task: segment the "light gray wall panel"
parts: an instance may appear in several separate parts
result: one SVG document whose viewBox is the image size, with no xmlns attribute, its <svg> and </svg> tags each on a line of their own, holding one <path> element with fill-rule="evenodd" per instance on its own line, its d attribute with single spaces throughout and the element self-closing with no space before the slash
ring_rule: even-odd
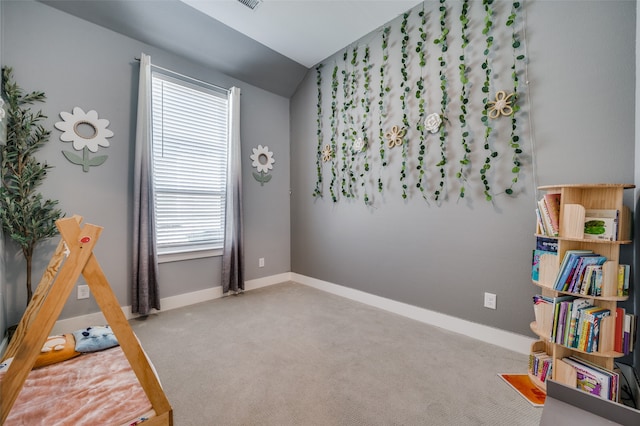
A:
<svg viewBox="0 0 640 426">
<path fill-rule="evenodd" d="M 440 205 L 425 203 L 415 192 L 408 201 L 403 201 L 398 190 L 397 169 L 390 165 L 390 187 L 371 209 L 361 199 L 332 202 L 328 190 L 328 166 L 324 166 L 324 199 L 314 200 L 311 195 L 316 181 L 316 71 L 311 70 L 291 101 L 292 225 L 292 270 L 297 273 L 513 332 L 530 335 L 529 324 L 533 319 L 531 297 L 540 291 L 530 281 L 531 255 L 534 244 L 536 186 L 555 183 L 634 182 L 634 62 L 635 3 L 627 1 L 593 1 L 582 3 L 559 1 L 526 1 L 525 5 L 529 85 L 532 131 L 527 119 L 519 123 L 526 154 L 517 198 L 497 195 L 491 204 L 483 199 L 481 186 L 475 176 L 465 200 L 457 200 L 456 190 L 449 188 L 449 199 Z M 482 73 L 480 66 L 484 40 L 472 39 L 467 56 L 471 61 L 474 73 Z M 450 83 L 455 90 L 457 71 L 458 42 L 450 41 Z M 390 54 L 396 58 L 400 49 L 399 18 L 392 22 Z M 391 58 L 392 92 L 397 96 L 401 79 L 398 60 Z M 373 58 L 381 55 L 379 35 L 371 34 L 358 42 L 371 46 Z M 503 79 L 511 73 L 503 67 L 508 64 L 493 64 L 499 89 L 510 89 Z M 476 35 L 484 14 L 478 2 L 472 2 L 471 14 Z M 329 117 L 330 70 L 324 73 L 325 120 Z M 483 308 L 484 291 L 497 294 L 497 311 Z M 389 125 L 401 123 L 400 104 L 391 108 Z M 477 144 L 481 144 L 482 125 L 477 121 L 470 125 Z M 341 52 L 323 62 L 330 68 L 343 62 Z M 437 4 L 426 2 L 431 19 L 438 18 Z M 438 100 L 439 86 L 427 85 L 433 99 Z M 374 62 L 373 87 L 377 88 L 378 63 Z M 528 112 L 529 103 L 525 92 L 519 103 Z M 477 83 L 470 103 L 479 104 Z M 476 174 L 482 156 L 474 158 Z M 446 2 L 455 9 L 461 2 Z M 452 41 L 458 33 L 453 29 L 449 36 Z M 456 139 L 452 136 L 450 146 L 455 150 Z M 430 44 L 430 55 L 436 55 L 435 48 Z M 505 2 L 496 2 L 496 8 L 503 7 Z M 520 90 L 525 91 L 523 75 Z M 401 158 L 391 160 L 397 166 Z M 629 193 L 629 207 L 634 204 Z M 534 159 L 537 178 L 534 182 Z M 377 136 L 378 126 L 371 133 Z"/>
<path fill-rule="evenodd" d="M 13 67 L 16 79 L 25 90 L 43 90 L 49 99 L 41 106 L 48 119 L 45 125 L 52 130 L 51 140 L 38 156 L 54 166 L 41 190 L 45 197 L 59 200 L 61 208 L 69 215 L 76 213 L 84 216 L 87 222 L 98 224 L 105 228 L 96 250 L 96 254 L 121 304 L 130 305 L 131 245 L 131 194 L 138 70 L 138 63 L 133 59 L 143 52 L 151 55 L 152 63 L 225 87 L 236 85 L 241 88 L 241 126 L 245 216 L 245 243 L 247 248 L 246 279 L 254 279 L 290 270 L 289 249 L 288 100 L 183 59 L 62 12 L 40 2 L 2 2 L 5 25 L 3 29 L 3 64 Z M 114 136 L 109 139 L 111 146 L 98 152 L 109 156 L 106 163 L 86 173 L 62 157 L 61 150 L 71 150 L 69 144 L 59 141 L 60 132 L 52 128 L 61 111 L 71 111 L 74 106 L 96 110 L 101 118 L 109 119 Z M 161 298 L 169 297 L 220 285 L 220 258 L 160 264 Z M 14 256 L 15 246 L 7 244 L 5 286 L 9 318 L 16 322 L 24 307 L 24 263 L 21 256 Z M 277 160 L 271 182 L 261 188 L 251 175 L 251 149 L 259 144 L 269 145 Z M 96 312 L 95 301 L 77 301 L 73 296 L 63 311 L 62 318 Z M 36 284 L 49 260 L 55 240 L 38 249 L 33 273 Z M 257 251 L 278 253 L 268 257 L 268 268 L 258 269 Z"/>
</svg>

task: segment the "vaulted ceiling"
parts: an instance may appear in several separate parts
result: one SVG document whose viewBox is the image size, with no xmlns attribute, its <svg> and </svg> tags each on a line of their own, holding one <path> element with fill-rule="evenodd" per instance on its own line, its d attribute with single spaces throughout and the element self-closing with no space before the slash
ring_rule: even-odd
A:
<svg viewBox="0 0 640 426">
<path fill-rule="evenodd" d="M 389 0 L 259 0 L 257 7 L 253 10 L 235 0 L 38 0 L 47 5 L 148 44 L 210 67 L 235 78 L 288 98 L 293 94 L 309 68 L 414 6 L 422 1 Z"/>
</svg>

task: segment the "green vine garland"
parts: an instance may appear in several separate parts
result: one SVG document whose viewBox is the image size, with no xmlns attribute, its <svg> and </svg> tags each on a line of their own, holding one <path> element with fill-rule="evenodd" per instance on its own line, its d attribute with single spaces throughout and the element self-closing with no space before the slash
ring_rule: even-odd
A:
<svg viewBox="0 0 640 426">
<path fill-rule="evenodd" d="M 316 78 L 317 87 L 317 136 L 318 142 L 317 146 L 316 159 L 317 177 L 315 189 L 313 193 L 313 197 L 322 197 L 323 193 L 322 186 L 323 181 L 322 168 L 322 152 L 324 139 L 322 121 L 323 117 L 322 104 L 322 74 L 321 72 L 323 65 L 321 64 L 316 67 L 317 79 Z"/>
<path fill-rule="evenodd" d="M 388 42 L 390 30 L 389 25 L 382 30 L 382 62 L 379 70 L 380 74 L 379 111 L 379 117 L 378 124 L 379 128 L 380 156 L 381 165 L 382 165 L 380 173 L 382 173 L 382 169 L 388 165 L 387 164 L 385 149 L 386 144 L 384 128 L 384 120 L 386 116 L 386 100 L 385 96 L 390 90 L 385 74 L 388 63 L 389 54 L 388 49 Z M 381 194 L 383 191 L 383 186 L 382 177 L 378 176 L 378 190 Z"/>
<path fill-rule="evenodd" d="M 482 89 L 485 96 L 483 99 L 483 109 L 481 119 L 485 127 L 484 140 L 484 148 L 488 153 L 485 159 L 485 162 L 480 170 L 480 177 L 483 183 L 485 197 L 488 202 L 492 200 L 487 173 L 491 167 L 491 160 L 499 154 L 492 149 L 489 141 L 492 130 L 489 120 L 488 113 L 489 103 L 490 81 L 491 69 L 489 65 L 489 57 L 493 40 L 491 33 L 493 25 L 492 19 L 493 13 L 492 4 L 494 0 L 483 0 L 483 4 L 485 11 L 485 25 L 481 33 L 486 35 L 486 48 L 484 51 L 485 58 L 481 68 L 485 71 L 485 78 Z"/>
<path fill-rule="evenodd" d="M 337 101 L 338 79 L 337 74 L 339 66 L 335 65 L 332 73 L 331 96 L 332 100 L 331 109 L 331 163 L 332 178 L 330 186 L 330 191 L 333 202 L 337 202 L 337 169 L 336 159 L 337 153 L 337 134 L 338 130 L 337 125 Z"/>
<path fill-rule="evenodd" d="M 434 40 L 434 44 L 440 44 L 442 54 L 438 58 L 440 65 L 439 75 L 440 79 L 440 87 L 442 92 L 441 107 L 441 116 L 444 122 L 446 120 L 446 111 L 448 103 L 446 67 L 447 65 L 445 55 L 448 49 L 447 38 L 449 30 L 446 26 L 446 19 L 447 13 L 446 0 L 440 0 L 440 27 L 441 31 L 440 38 Z M 440 127 L 440 135 L 439 133 L 441 161 L 436 164 L 440 172 L 440 180 L 434 194 L 434 200 L 438 201 L 443 194 L 446 176 L 445 170 L 445 166 L 447 162 L 446 155 L 446 139 L 447 133 L 444 123 Z"/>
<path fill-rule="evenodd" d="M 349 164 L 348 173 L 349 180 L 348 187 L 348 192 L 351 197 L 355 197 L 354 191 L 356 184 L 356 176 L 353 167 L 356 161 L 354 152 L 351 148 L 357 139 L 357 131 L 355 123 L 355 115 L 358 104 L 357 92 L 358 80 L 358 74 L 357 69 L 358 63 L 357 59 L 358 53 L 358 48 L 357 46 L 352 49 L 350 88 L 350 106 L 351 110 L 349 114 L 349 129 L 350 133 L 349 137 L 350 143 L 349 151 L 351 151 L 351 160 Z"/>
<path fill-rule="evenodd" d="M 348 160 L 349 152 L 348 141 L 351 135 L 350 129 L 349 128 L 351 120 L 349 118 L 351 100 L 349 96 L 350 93 L 349 88 L 350 76 L 347 70 L 348 52 L 346 49 L 343 55 L 344 66 L 341 72 L 342 74 L 343 103 L 341 109 L 343 128 L 341 133 L 342 137 L 341 151 L 342 155 L 341 180 L 341 184 L 340 186 L 342 195 L 349 198 L 351 195 L 347 187 L 349 181 L 348 177 L 350 173 L 350 165 Z"/>
<path fill-rule="evenodd" d="M 463 157 L 460 161 L 460 168 L 456 175 L 460 182 L 459 198 L 464 198 L 465 194 L 466 174 L 470 166 L 470 160 L 469 155 L 471 151 L 468 140 L 469 133 L 466 128 L 467 122 L 466 118 L 468 113 L 467 109 L 467 105 L 469 101 L 468 94 L 468 88 L 469 80 L 467 76 L 467 67 L 465 55 L 465 48 L 469 43 L 469 39 L 467 33 L 469 20 L 468 16 L 469 0 L 463 0 L 462 9 L 460 17 L 462 46 L 461 44 L 462 53 L 460 57 L 461 62 L 459 66 L 460 81 L 462 86 L 460 97 L 460 106 L 461 112 L 459 118 L 462 132 L 461 137 L 461 145 L 464 153 Z"/>
<path fill-rule="evenodd" d="M 369 95 L 370 91 L 371 75 L 371 68 L 374 66 L 370 64 L 370 50 L 368 46 L 366 46 L 364 51 L 363 60 L 363 66 L 362 71 L 364 80 L 363 89 L 363 94 L 361 101 L 363 113 L 361 125 L 361 136 L 363 144 L 364 156 L 364 170 L 360 175 L 361 181 L 361 185 L 364 191 L 364 201 L 365 205 L 370 205 L 370 198 L 368 194 L 367 189 L 365 174 L 369 172 L 370 168 L 369 161 L 369 141 L 367 133 L 369 122 L 369 116 L 371 105 L 371 99 Z"/>
<path fill-rule="evenodd" d="M 419 115 L 416 127 L 419 133 L 419 147 L 418 164 L 416 167 L 418 171 L 418 176 L 416 186 L 422 193 L 423 199 L 427 199 L 425 194 L 426 186 L 424 182 L 425 170 L 426 141 L 425 126 L 424 122 L 426 115 L 425 101 L 424 68 L 426 65 L 426 38 L 427 40 L 426 25 L 427 21 L 423 3 L 422 9 L 418 14 L 421 20 L 419 28 L 420 38 L 417 43 L 416 52 L 418 53 L 420 70 L 420 76 L 416 84 L 417 87 L 415 95 L 418 100 L 418 107 Z"/>
<path fill-rule="evenodd" d="M 510 186 L 504 190 L 506 194 L 513 195 L 513 187 L 518 181 L 521 163 L 520 156 L 523 152 L 519 143 L 519 137 L 517 134 L 517 121 L 516 114 L 520 109 L 519 105 L 515 103 L 518 97 L 519 78 L 518 77 L 517 63 L 525 58 L 523 54 L 518 54 L 518 50 L 521 45 L 515 25 L 518 16 L 517 14 L 520 7 L 520 2 L 513 1 L 511 13 L 506 22 L 506 26 L 511 27 L 512 31 L 513 62 L 511 68 L 512 72 L 513 90 L 513 95 L 514 103 L 512 107 L 511 122 L 511 130 L 509 144 L 513 151 L 512 161 L 513 165 L 512 170 L 513 177 Z"/>
<path fill-rule="evenodd" d="M 402 185 L 402 198 L 407 199 L 407 189 L 406 178 L 408 154 L 408 148 L 409 140 L 407 136 L 410 126 L 408 116 L 407 96 L 411 90 L 408 77 L 408 65 L 409 57 L 408 53 L 409 35 L 407 29 L 407 25 L 410 12 L 404 14 L 400 30 L 402 35 L 401 48 L 402 57 L 401 62 L 401 67 L 402 81 L 400 84 L 401 90 L 400 101 L 401 99 L 403 117 L 402 121 L 405 131 L 402 138 L 402 163 L 400 177 L 400 181 Z"/>
</svg>

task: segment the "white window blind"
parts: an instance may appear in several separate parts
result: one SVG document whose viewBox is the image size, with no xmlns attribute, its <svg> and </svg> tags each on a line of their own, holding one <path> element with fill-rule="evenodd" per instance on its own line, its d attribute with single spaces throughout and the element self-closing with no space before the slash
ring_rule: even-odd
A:
<svg viewBox="0 0 640 426">
<path fill-rule="evenodd" d="M 222 248 L 223 243 L 228 134 L 228 100 L 226 95 L 154 72 L 152 76 L 152 104 L 155 207 L 156 217 L 156 234 L 158 254 L 179 253 Z"/>
</svg>

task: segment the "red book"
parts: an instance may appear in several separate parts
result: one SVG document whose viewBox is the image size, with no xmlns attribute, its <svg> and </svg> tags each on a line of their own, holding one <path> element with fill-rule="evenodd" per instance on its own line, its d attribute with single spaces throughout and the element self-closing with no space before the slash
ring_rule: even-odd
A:
<svg viewBox="0 0 640 426">
<path fill-rule="evenodd" d="M 623 332 L 625 312 L 625 308 L 617 307 L 616 310 L 615 326 L 614 343 L 614 351 L 618 352 L 623 353 Z"/>
</svg>

